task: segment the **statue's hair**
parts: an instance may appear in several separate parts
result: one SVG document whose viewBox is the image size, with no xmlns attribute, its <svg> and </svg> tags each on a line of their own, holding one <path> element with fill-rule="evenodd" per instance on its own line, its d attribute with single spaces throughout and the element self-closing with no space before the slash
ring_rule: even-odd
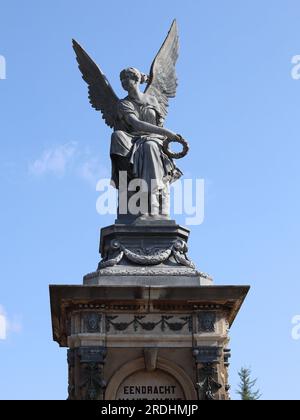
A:
<svg viewBox="0 0 300 420">
<path fill-rule="evenodd" d="M 149 79 L 149 76 L 143 73 L 142 73 L 137 69 L 133 67 L 130 67 L 125 69 L 120 72 L 120 79 L 122 79 L 124 75 L 128 74 L 128 73 L 134 77 L 136 81 L 142 83 L 140 84 L 147 83 Z"/>
<path fill-rule="evenodd" d="M 141 84 L 146 83 L 148 83 L 149 79 L 149 76 L 147 74 L 143 73 L 141 73 Z"/>
</svg>

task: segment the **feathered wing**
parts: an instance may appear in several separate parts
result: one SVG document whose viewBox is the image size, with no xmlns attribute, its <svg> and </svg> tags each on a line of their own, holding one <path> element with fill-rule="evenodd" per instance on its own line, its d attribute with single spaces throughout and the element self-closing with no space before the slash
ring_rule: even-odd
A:
<svg viewBox="0 0 300 420">
<path fill-rule="evenodd" d="M 177 25 L 176 20 L 174 20 L 166 38 L 152 64 L 150 72 L 150 80 L 144 92 L 156 97 L 160 105 L 162 116 L 164 118 L 166 117 L 168 109 L 168 99 L 176 96 L 177 81 L 175 65 L 178 57 L 179 41 Z"/>
<path fill-rule="evenodd" d="M 95 63 L 78 43 L 73 39 L 73 48 L 76 54 L 76 58 L 84 81 L 88 84 L 89 100 L 93 108 L 102 112 L 103 118 L 108 126 L 114 129 L 117 119 L 117 106 L 119 99 L 112 88 L 106 77 Z"/>
</svg>

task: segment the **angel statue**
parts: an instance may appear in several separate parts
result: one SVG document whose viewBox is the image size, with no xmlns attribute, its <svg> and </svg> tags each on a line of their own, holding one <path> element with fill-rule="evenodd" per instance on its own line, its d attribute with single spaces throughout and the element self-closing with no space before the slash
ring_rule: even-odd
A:
<svg viewBox="0 0 300 420">
<path fill-rule="evenodd" d="M 173 158 L 183 157 L 188 152 L 188 146 L 185 140 L 179 135 L 164 127 L 164 123 L 167 113 L 169 98 L 175 97 L 177 85 L 175 66 L 178 56 L 178 31 L 175 19 L 167 36 L 152 64 L 149 77 L 132 66 L 121 71 L 120 78 L 122 86 L 128 94 L 124 99 L 119 99 L 104 74 L 79 44 L 73 39 L 73 46 L 83 79 L 88 84 L 89 98 L 92 107 L 101 112 L 106 124 L 114 130 L 111 137 L 110 153 L 112 164 L 112 184 L 119 189 L 119 205 L 118 216 L 124 214 L 124 204 L 120 200 L 125 196 L 126 206 L 129 215 L 145 219 L 153 218 L 162 219 L 169 217 L 169 185 L 180 177 L 182 173 L 174 164 Z M 183 144 L 183 151 L 177 154 L 170 151 L 167 146 L 173 141 Z M 142 93 L 139 86 L 143 83 L 147 83 L 146 89 Z M 133 191 L 138 195 L 139 199 L 134 199 Z M 135 187 L 130 186 L 133 180 Z"/>
</svg>

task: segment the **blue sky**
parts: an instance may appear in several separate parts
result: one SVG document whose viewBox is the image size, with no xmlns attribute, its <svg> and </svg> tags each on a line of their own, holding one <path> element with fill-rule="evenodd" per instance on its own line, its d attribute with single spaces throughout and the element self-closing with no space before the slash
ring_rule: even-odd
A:
<svg viewBox="0 0 300 420">
<path fill-rule="evenodd" d="M 83 274 L 95 270 L 99 259 L 98 252 L 99 229 L 114 222 L 114 215 L 100 216 L 96 211 L 96 180 L 109 174 L 109 130 L 96 112 L 89 107 L 86 88 L 79 75 L 71 45 L 73 37 L 85 46 L 109 78 L 119 96 L 123 94 L 119 85 L 118 73 L 123 67 L 134 66 L 147 73 L 174 16 L 178 20 L 181 50 L 177 70 L 180 83 L 176 100 L 172 101 L 166 126 L 184 135 L 190 142 L 191 154 L 178 163 L 188 177 L 205 179 L 205 218 L 203 224 L 192 227 L 189 254 L 200 270 L 210 273 L 217 284 L 250 284 L 252 289 L 231 331 L 231 381 L 233 398 L 238 381 L 237 372 L 241 366 L 250 366 L 265 399 L 300 399 L 298 379 L 300 375 L 299 353 L 300 341 L 292 339 L 292 318 L 300 313 L 299 258 L 300 243 L 299 152 L 300 79 L 292 77 L 292 58 L 300 53 L 300 5 L 298 0 L 197 1 L 193 0 L 135 1 L 33 1 L 0 0 L 0 54 L 6 61 L 6 79 L 0 80 L 0 178 L 1 182 L 0 253 L 0 318 L 7 320 L 7 335 L 0 337 L 0 399 L 65 399 L 67 394 L 66 351 L 52 341 L 48 289 L 48 284 L 81 284 Z M 177 221 L 184 224 L 184 216 L 178 216 Z"/>
</svg>

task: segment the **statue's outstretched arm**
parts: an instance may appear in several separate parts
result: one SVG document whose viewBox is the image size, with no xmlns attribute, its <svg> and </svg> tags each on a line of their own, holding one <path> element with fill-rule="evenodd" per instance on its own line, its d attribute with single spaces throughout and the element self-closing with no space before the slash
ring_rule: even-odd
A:
<svg viewBox="0 0 300 420">
<path fill-rule="evenodd" d="M 140 132 L 144 132 L 148 133 L 157 134 L 168 137 L 168 138 L 173 139 L 179 139 L 180 136 L 179 136 L 170 130 L 166 129 L 167 128 L 157 126 L 147 122 L 141 121 L 133 114 L 129 114 L 126 119 L 129 124 L 133 127 L 134 131 Z"/>
</svg>

